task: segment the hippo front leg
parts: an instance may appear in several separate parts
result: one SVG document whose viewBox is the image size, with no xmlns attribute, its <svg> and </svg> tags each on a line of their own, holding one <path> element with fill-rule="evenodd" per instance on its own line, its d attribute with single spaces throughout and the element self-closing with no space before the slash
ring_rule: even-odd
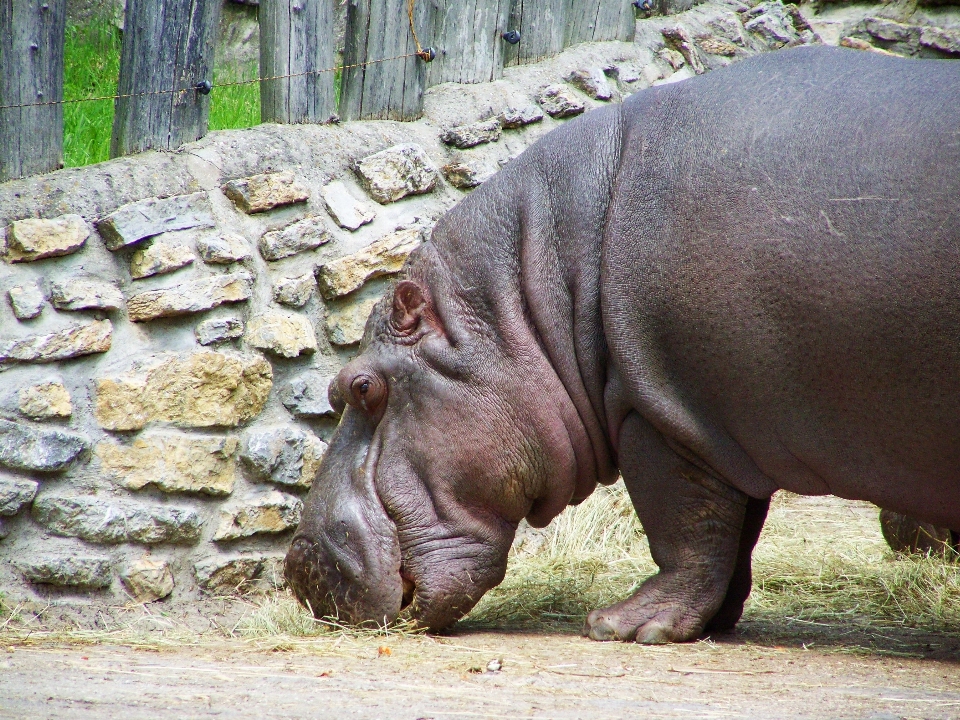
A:
<svg viewBox="0 0 960 720">
<path fill-rule="evenodd" d="M 596 640 L 633 640 L 644 643 L 680 642 L 696 638 L 722 607 L 741 554 L 741 538 L 749 497 L 715 478 L 671 449 L 661 434 L 637 414 L 633 412 L 625 421 L 620 434 L 620 469 L 626 486 L 646 532 L 652 556 L 660 569 L 657 574 L 647 579 L 633 596 L 608 608 L 593 611 L 586 620 L 585 634 Z M 749 565 L 749 550 L 745 559 Z"/>
</svg>

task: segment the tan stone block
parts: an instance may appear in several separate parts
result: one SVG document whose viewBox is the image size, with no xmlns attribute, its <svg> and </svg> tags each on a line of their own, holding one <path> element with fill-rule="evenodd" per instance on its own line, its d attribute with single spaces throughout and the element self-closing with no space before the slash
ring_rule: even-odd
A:
<svg viewBox="0 0 960 720">
<path fill-rule="evenodd" d="M 71 214 L 52 219 L 26 219 L 12 222 L 7 233 L 7 246 L 6 259 L 11 263 L 25 262 L 66 255 L 78 251 L 83 245 L 91 232 L 82 216 Z"/>
<path fill-rule="evenodd" d="M 326 323 L 327 333 L 331 343 L 338 345 L 350 345 L 359 343 L 362 339 L 366 322 L 373 308 L 380 298 L 372 298 L 361 301 L 350 303 L 338 308 L 328 308 Z"/>
<path fill-rule="evenodd" d="M 114 283 L 92 278 L 79 276 L 51 282 L 51 302 L 56 309 L 63 310 L 86 310 L 93 309 L 116 310 L 123 307 L 124 300 L 121 291 Z"/>
<path fill-rule="evenodd" d="M 268 312 L 250 319 L 245 339 L 251 346 L 290 358 L 306 353 L 316 352 L 317 347 L 316 337 L 312 326 L 306 316 L 276 312 Z"/>
<path fill-rule="evenodd" d="M 263 357 L 224 353 L 206 350 L 184 354 L 166 354 L 156 357 L 152 363 L 117 377 L 96 379 L 96 418 L 101 427 L 110 430 L 140 430 L 149 422 L 164 422 L 183 427 L 235 426 L 251 419 L 262 411 L 272 385 L 272 367 Z"/>
<path fill-rule="evenodd" d="M 153 560 L 148 557 L 144 557 L 136 561 L 121 574 L 121 580 L 128 591 L 136 601 L 142 603 L 151 602 L 169 596 L 172 592 L 175 585 L 173 576 L 167 563 L 163 561 Z"/>
<path fill-rule="evenodd" d="M 66 329 L 43 335 L 36 335 L 9 341 L 0 341 L 0 363 L 13 362 L 33 362 L 37 363 L 52 362 L 95 353 L 103 353 L 110 349 L 112 334 L 112 324 L 108 319 L 83 325 L 70 327 Z"/>
<path fill-rule="evenodd" d="M 208 310 L 223 304 L 245 301 L 252 295 L 253 279 L 247 272 L 230 274 L 213 276 L 183 283 L 174 287 L 143 292 L 131 297 L 128 302 L 128 317 L 133 322 L 141 322 L 159 318 L 190 314 Z"/>
<path fill-rule="evenodd" d="M 235 456 L 238 445 L 237 437 L 204 437 L 181 434 L 148 434 L 138 437 L 131 445 L 121 445 L 111 442 L 102 442 L 97 445 L 95 452 L 105 473 L 114 477 L 119 485 L 134 491 L 150 485 L 166 492 L 195 492 L 218 496 L 229 495 L 233 490 L 236 478 Z"/>
<path fill-rule="evenodd" d="M 169 273 L 192 263 L 196 258 L 195 254 L 188 246 L 181 244 L 155 240 L 133 252 L 130 263 L 130 270 L 132 279 L 140 279 L 156 275 Z"/>
<path fill-rule="evenodd" d="M 299 498 L 276 491 L 271 491 L 255 498 L 248 502 L 231 510 L 221 510 L 219 524 L 213 539 L 217 541 L 231 540 L 258 534 L 270 534 L 279 533 L 294 528 L 300 521 L 302 509 L 302 502 Z"/>
<path fill-rule="evenodd" d="M 69 417 L 72 413 L 72 406 L 70 394 L 62 383 L 54 381 L 35 385 L 21 389 L 19 393 L 19 410 L 21 414 L 34 419 L 59 418 Z"/>
<path fill-rule="evenodd" d="M 321 265 L 317 272 L 318 285 L 324 297 L 329 300 L 346 295 L 358 289 L 367 281 L 376 277 L 399 273 L 410 253 L 422 243 L 423 235 L 421 228 L 413 228 L 390 233 L 367 247 L 355 253 Z"/>
<path fill-rule="evenodd" d="M 227 197 L 234 201 L 239 208 L 249 214 L 259 213 L 281 206 L 306 201 L 310 196 L 310 191 L 296 180 L 291 172 L 282 172 L 257 175 L 228 182 L 221 188 Z"/>
</svg>

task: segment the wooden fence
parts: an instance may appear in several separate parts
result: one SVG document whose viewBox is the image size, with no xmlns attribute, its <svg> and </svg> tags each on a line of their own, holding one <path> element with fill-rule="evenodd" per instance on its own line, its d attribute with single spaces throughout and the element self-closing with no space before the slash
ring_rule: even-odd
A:
<svg viewBox="0 0 960 720">
<path fill-rule="evenodd" d="M 264 122 L 320 123 L 337 113 L 344 119 L 415 119 L 422 114 L 424 89 L 443 82 L 477 83 L 498 79 L 506 66 L 539 60 L 582 41 L 633 40 L 635 13 L 630 0 L 348 0 L 339 107 L 335 93 L 334 3 L 342 0 L 259 0 L 261 117 Z M 171 150 L 206 134 L 213 69 L 214 43 L 222 0 L 128 0 L 111 145 L 112 157 L 152 149 Z M 65 0 L 0 0 L 0 181 L 46 172 L 63 165 L 63 63 Z"/>
</svg>

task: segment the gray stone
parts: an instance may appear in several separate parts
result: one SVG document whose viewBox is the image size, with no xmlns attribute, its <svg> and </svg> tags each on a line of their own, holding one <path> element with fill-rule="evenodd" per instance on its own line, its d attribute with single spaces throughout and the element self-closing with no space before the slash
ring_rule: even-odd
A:
<svg viewBox="0 0 960 720">
<path fill-rule="evenodd" d="M 81 216 L 73 214 L 51 219 L 36 219 L 32 218 L 16 221 L 10 224 L 7 234 L 7 248 L 5 256 L 10 263 L 27 262 L 71 254 L 82 248 L 90 233 L 88 226 Z"/>
<path fill-rule="evenodd" d="M 366 322 L 373 308 L 380 298 L 370 298 L 357 302 L 351 302 L 338 307 L 328 307 L 326 319 L 326 327 L 328 338 L 333 345 L 344 346 L 358 344 L 362 339 Z"/>
<path fill-rule="evenodd" d="M 14 314 L 18 320 L 26 320 L 35 318 L 41 314 L 45 303 L 44 295 L 36 283 L 29 283 L 24 285 L 12 287 L 8 292 L 9 301 Z"/>
<path fill-rule="evenodd" d="M 450 184 L 460 189 L 469 189 L 480 185 L 494 175 L 500 169 L 480 158 L 458 158 L 457 160 L 441 167 L 441 172 Z"/>
<path fill-rule="evenodd" d="M 266 232 L 261 238 L 258 245 L 261 254 L 266 260 L 273 261 L 292 256 L 307 250 L 314 249 L 330 241 L 332 237 L 321 218 L 317 217 L 308 217 L 279 230 Z"/>
<path fill-rule="evenodd" d="M 164 317 L 177 316 L 205 311 L 226 303 L 233 303 L 247 300 L 252 295 L 253 279 L 251 275 L 245 272 L 218 275 L 191 281 L 169 288 L 142 292 L 128 299 L 128 317 L 133 322 L 142 322 Z"/>
<path fill-rule="evenodd" d="M 778 48 L 799 38 L 788 9 L 781 2 L 763 2 L 744 13 L 744 28 L 748 31 L 755 33 L 765 40 L 770 47 Z"/>
<path fill-rule="evenodd" d="M 921 45 L 944 52 L 954 54 L 960 54 L 960 30 L 939 28 L 940 27 L 924 27 L 920 36 L 920 41 Z"/>
<path fill-rule="evenodd" d="M 310 434 L 291 426 L 286 425 L 269 428 L 251 430 L 246 435 L 240 457 L 253 471 L 257 479 L 304 489 L 309 488 L 327 448 L 327 444 Z"/>
<path fill-rule="evenodd" d="M 250 246 L 246 239 L 236 234 L 228 233 L 218 236 L 197 238 L 197 250 L 204 262 L 211 264 L 230 264 L 251 259 L 252 255 Z"/>
<path fill-rule="evenodd" d="M 198 324 L 195 329 L 195 335 L 200 345 L 209 345 L 224 342 L 242 337 L 244 330 L 244 324 L 241 319 L 232 317 L 226 318 L 215 318 L 206 320 Z"/>
<path fill-rule="evenodd" d="M 293 378 L 281 389 L 279 396 L 282 403 L 294 416 L 311 418 L 322 417 L 336 417 L 337 415 L 329 400 L 328 393 L 329 384 L 335 376 L 313 371 L 308 371 Z"/>
<path fill-rule="evenodd" d="M 123 307 L 123 295 L 115 284 L 96 279 L 83 277 L 73 277 L 64 280 L 51 282 L 51 302 L 56 309 L 63 310 L 84 310 L 91 309 L 116 310 Z"/>
<path fill-rule="evenodd" d="M 676 71 L 685 66 L 686 62 L 685 58 L 680 52 L 673 48 L 665 47 L 658 50 L 658 56 L 667 63 L 669 64 L 672 69 Z"/>
<path fill-rule="evenodd" d="M 307 273 L 299 276 L 280 278 L 273 285 L 273 296 L 275 301 L 281 304 L 298 308 L 303 306 L 313 293 L 316 283 L 313 273 Z"/>
<path fill-rule="evenodd" d="M 707 67 L 698 48 L 694 43 L 690 35 L 683 26 L 677 25 L 661 29 L 661 33 L 664 38 L 674 49 L 680 53 L 688 66 L 698 75 L 707 72 Z"/>
<path fill-rule="evenodd" d="M 121 579 L 128 592 L 137 602 L 144 603 L 151 602 L 169 596 L 172 592 L 175 585 L 173 576 L 166 562 L 145 557 L 136 561 L 121 574 Z"/>
<path fill-rule="evenodd" d="M 194 564 L 194 572 L 199 586 L 205 591 L 218 593 L 241 594 L 248 589 L 251 582 L 258 577 L 263 569 L 263 559 L 259 557 L 222 558 L 217 556 L 201 559 Z"/>
<path fill-rule="evenodd" d="M 516 129 L 534 123 L 542 121 L 544 116 L 543 111 L 536 105 L 530 104 L 519 107 L 509 107 L 501 112 L 498 117 L 504 129 Z"/>
<path fill-rule="evenodd" d="M 22 388 L 19 392 L 18 397 L 19 402 L 18 407 L 20 413 L 28 418 L 39 419 L 64 418 L 72 416 L 72 404 L 70 394 L 61 381 L 51 381 Z"/>
<path fill-rule="evenodd" d="M 0 464 L 15 469 L 40 472 L 54 472 L 66 469 L 88 446 L 88 441 L 82 436 L 54 429 L 36 427 L 3 419 L 0 419 Z"/>
<path fill-rule="evenodd" d="M 222 186 L 223 192 L 245 213 L 252 214 L 266 211 L 277 207 L 305 201 L 310 198 L 310 191 L 296 180 L 291 172 L 261 174 L 231 181 Z"/>
<path fill-rule="evenodd" d="M 301 315 L 274 311 L 269 311 L 255 316 L 249 321 L 246 334 L 246 340 L 253 347 L 271 352 L 291 359 L 305 353 L 314 353 L 318 348 L 315 334 L 309 319 Z"/>
<path fill-rule="evenodd" d="M 537 100 L 550 117 L 559 118 L 574 116 L 584 112 L 585 106 L 583 102 L 567 88 L 561 85 L 549 85 L 541 91 Z"/>
<path fill-rule="evenodd" d="M 501 137 L 502 127 L 499 118 L 496 117 L 470 124 L 453 127 L 443 132 L 439 138 L 446 144 L 462 149 L 476 146 L 482 144 L 498 141 Z"/>
<path fill-rule="evenodd" d="M 22 338 L 0 342 L 0 363 L 26 362 L 31 363 L 53 362 L 90 354 L 106 352 L 110 347 L 112 335 L 112 325 L 108 319 L 79 326 L 75 326 L 49 334 L 29 336 Z"/>
<path fill-rule="evenodd" d="M 351 194 L 344 183 L 340 181 L 335 181 L 325 185 L 321 192 L 327 211 L 340 227 L 354 231 L 363 225 L 372 221 L 377 215 L 376 211 L 366 203 L 360 201 Z"/>
<path fill-rule="evenodd" d="M 611 99 L 613 95 L 612 89 L 602 69 L 598 68 L 592 68 L 588 69 L 582 69 L 573 71 L 566 76 L 565 80 L 584 93 L 593 98 L 598 100 L 607 101 Z"/>
<path fill-rule="evenodd" d="M 11 516 L 16 514 L 26 505 L 32 502 L 37 492 L 39 486 L 37 482 L 25 479 L 0 476 L 0 516 Z"/>
<path fill-rule="evenodd" d="M 32 506 L 32 515 L 35 520 L 56 535 L 80 538 L 89 542 L 112 544 L 131 542 L 153 544 L 169 542 L 178 543 L 192 543 L 199 539 L 203 521 L 198 511 L 167 506 L 153 506 L 95 496 L 46 495 L 35 499 Z"/>
<path fill-rule="evenodd" d="M 414 144 L 400 144 L 366 157 L 357 163 L 356 170 L 366 189 L 377 202 L 384 204 L 399 200 L 406 196 L 427 193 L 434 189 L 438 180 L 438 172 L 421 146 Z"/>
<path fill-rule="evenodd" d="M 919 42 L 921 27 L 907 25 L 884 18 L 869 17 L 864 20 L 865 31 L 877 39 L 892 42 L 898 42 L 915 43 Z"/>
<path fill-rule="evenodd" d="M 130 264 L 131 278 L 136 279 L 141 279 L 152 276 L 169 273 L 195 262 L 196 256 L 193 251 L 186 245 L 173 242 L 163 242 L 156 239 L 138 249 L 133 253 Z"/>
<path fill-rule="evenodd" d="M 112 325 L 108 319 L 74 327 L 48 334 L 30 336 L 14 340 L 0 341 L 0 363 L 11 363 L 15 362 L 38 363 L 53 362 L 86 355 L 106 352 L 111 347 Z"/>
<path fill-rule="evenodd" d="M 294 528 L 299 524 L 303 505 L 299 498 L 276 491 L 270 491 L 231 509 L 221 510 L 220 521 L 214 536 L 214 541 L 227 541 L 259 534 L 273 534 L 283 532 Z"/>
<path fill-rule="evenodd" d="M 208 197 L 204 192 L 163 198 L 154 198 L 125 205 L 97 222 L 97 228 L 104 239 L 107 249 L 115 251 L 161 233 L 198 227 L 211 227 L 215 225 Z"/>
<path fill-rule="evenodd" d="M 109 587 L 112 581 L 112 564 L 109 558 L 93 556 L 79 556 L 75 554 L 65 554 L 17 559 L 14 564 L 28 581 L 37 584 L 46 584 L 64 587 L 74 587 L 95 589 Z"/>
</svg>

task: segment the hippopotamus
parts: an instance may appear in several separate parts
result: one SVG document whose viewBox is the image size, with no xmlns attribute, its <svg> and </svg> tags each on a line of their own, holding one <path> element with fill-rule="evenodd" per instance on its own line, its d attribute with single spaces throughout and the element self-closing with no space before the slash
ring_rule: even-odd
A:
<svg viewBox="0 0 960 720">
<path fill-rule="evenodd" d="M 829 47 L 803 47 L 749 58 L 696 78 L 642 90 L 622 103 L 595 110 L 550 132 L 450 210 L 406 263 L 402 276 L 369 316 L 359 354 L 331 382 L 330 398 L 343 414 L 304 504 L 303 516 L 284 562 L 292 592 L 314 613 L 353 623 L 388 623 L 402 617 L 434 631 L 451 625 L 502 579 L 518 522 L 542 528 L 567 507 L 622 476 L 659 570 L 625 600 L 587 615 L 584 633 L 594 639 L 656 643 L 688 640 L 736 625 L 751 587 L 751 556 L 775 490 L 861 499 L 941 527 L 960 527 L 960 62 L 904 59 Z"/>
</svg>

